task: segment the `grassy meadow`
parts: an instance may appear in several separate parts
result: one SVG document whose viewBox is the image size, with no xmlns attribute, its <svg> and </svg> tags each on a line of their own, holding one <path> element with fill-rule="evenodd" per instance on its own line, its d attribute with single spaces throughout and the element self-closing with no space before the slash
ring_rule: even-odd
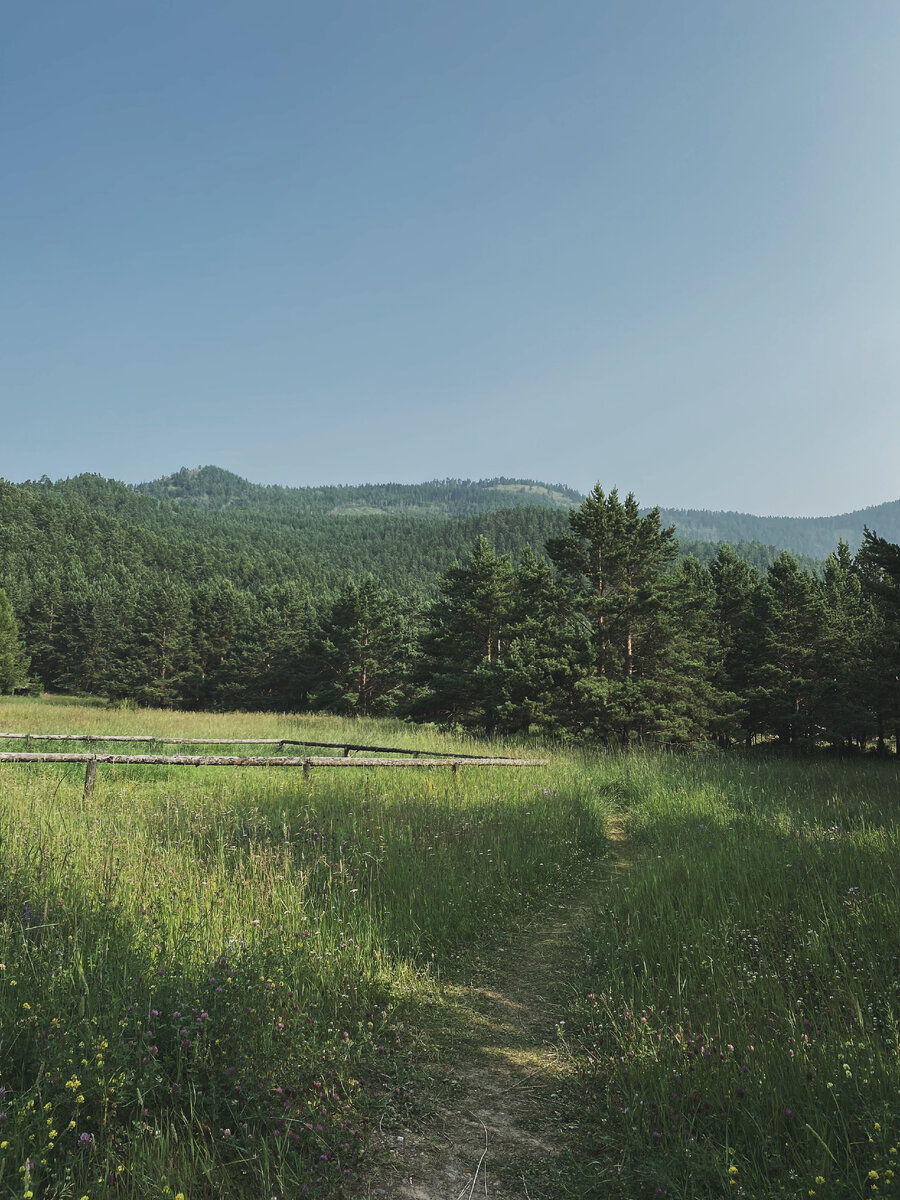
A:
<svg viewBox="0 0 900 1200">
<path fill-rule="evenodd" d="M 619 767 L 619 804 L 628 839 L 608 893 L 574 949 L 566 1040 L 577 1074 L 581 1135 L 578 1176 L 585 1195 L 706 1197 L 725 1195 L 835 1198 L 894 1194 L 900 1137 L 900 1029 L 900 770 L 895 763 L 719 759 L 637 759 Z"/>
<path fill-rule="evenodd" d="M 100 766 L 95 794 L 84 801 L 82 764 L 4 765 L 0 781 L 0 1195 L 14 1197 L 270 1197 L 365 1195 L 366 1130 L 382 1111 L 408 1106 L 407 1070 L 417 1047 L 419 1006 L 433 1003 L 438 975 L 459 971 L 527 913 L 571 887 L 604 847 L 605 815 L 588 771 L 563 760 L 554 768 L 433 770 L 314 769 L 306 782 L 298 769 Z M 473 745 L 401 724 L 267 715 L 192 715 L 61 704 L 49 698 L 0 704 L 0 728 L 6 731 L 155 734 L 171 737 L 309 737 L 472 751 Z"/>
<path fill-rule="evenodd" d="M 415 1059 L 426 1056 L 442 981 L 467 978 L 508 934 L 591 885 L 591 903 L 573 938 L 558 996 L 566 1096 L 553 1085 L 568 1131 L 549 1190 L 530 1189 L 531 1198 L 843 1197 L 892 1194 L 900 1128 L 900 920 L 897 764 L 880 762 L 788 761 L 748 757 L 595 756 L 559 750 L 547 768 L 314 769 L 307 781 L 294 769 L 100 766 L 95 795 L 83 800 L 83 764 L 4 765 L 0 771 L 0 1197 L 66 1198 L 368 1197 L 368 1135 L 384 1113 L 408 1113 L 415 1102 Z M 406 724 L 270 714 L 186 714 L 64 703 L 51 697 L 0 702 L 0 729 L 33 732 L 150 733 L 168 737 L 305 737 L 478 753 L 480 744 Z"/>
</svg>

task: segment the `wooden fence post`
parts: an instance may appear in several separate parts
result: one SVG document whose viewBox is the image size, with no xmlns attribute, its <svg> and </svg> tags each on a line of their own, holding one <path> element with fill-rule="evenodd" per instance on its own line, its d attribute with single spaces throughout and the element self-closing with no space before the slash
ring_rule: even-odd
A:
<svg viewBox="0 0 900 1200">
<path fill-rule="evenodd" d="M 83 799 L 87 799 L 93 795 L 96 781 L 97 769 L 97 760 L 93 757 L 87 760 L 85 775 Z"/>
</svg>

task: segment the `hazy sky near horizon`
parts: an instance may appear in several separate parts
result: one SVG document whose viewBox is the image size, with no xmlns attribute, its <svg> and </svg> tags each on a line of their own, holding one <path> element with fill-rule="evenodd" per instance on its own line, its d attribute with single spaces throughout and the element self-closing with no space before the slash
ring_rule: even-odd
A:
<svg viewBox="0 0 900 1200">
<path fill-rule="evenodd" d="M 805 515 L 835 513 L 900 497 L 900 3 L 821 0 L 452 0 L 260 0 L 30 1 L 6 12 L 0 59 L 2 261 L 0 265 L 0 476 L 13 480 L 93 471 L 133 483 L 209 462 L 257 481 L 293 485 L 507 475 L 634 491 L 641 503 Z"/>
</svg>

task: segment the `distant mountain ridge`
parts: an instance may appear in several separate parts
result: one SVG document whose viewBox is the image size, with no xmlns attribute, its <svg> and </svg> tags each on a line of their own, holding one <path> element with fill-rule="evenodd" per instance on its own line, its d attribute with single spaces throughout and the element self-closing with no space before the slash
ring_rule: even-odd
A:
<svg viewBox="0 0 900 1200">
<path fill-rule="evenodd" d="M 501 477 L 482 480 L 445 479 L 415 484 L 374 484 L 297 487 L 255 484 L 217 466 L 182 468 L 171 475 L 135 486 L 134 490 L 182 507 L 206 510 L 242 509 L 288 516 L 409 516 L 465 518 L 512 508 L 534 507 L 563 511 L 582 502 L 583 494 L 565 485 Z M 682 543 L 753 543 L 785 549 L 820 560 L 826 558 L 843 538 L 854 553 L 861 543 L 865 526 L 892 542 L 900 542 L 900 499 L 840 515 L 804 518 L 760 516 L 740 512 L 660 508 L 663 524 L 674 524 Z"/>
<path fill-rule="evenodd" d="M 173 474 L 154 481 L 137 485 L 136 490 L 183 506 L 214 510 L 233 508 L 278 510 L 283 514 L 289 510 L 301 515 L 365 516 L 391 514 L 462 517 L 514 507 L 529 506 L 565 510 L 583 498 L 578 492 L 559 484 L 552 485 L 536 481 L 501 477 L 477 481 L 454 479 L 436 480 L 419 484 L 375 484 L 292 487 L 254 484 L 222 468 L 207 466 L 194 469 L 183 468 Z"/>
<path fill-rule="evenodd" d="M 847 542 L 854 554 L 862 541 L 865 526 L 892 542 L 900 542 L 900 499 L 848 513 L 831 516 L 801 518 L 763 516 L 734 512 L 717 512 L 698 510 L 660 509 L 663 523 L 675 525 L 680 539 L 705 542 L 760 542 L 822 559 L 834 551 L 841 539 Z"/>
</svg>

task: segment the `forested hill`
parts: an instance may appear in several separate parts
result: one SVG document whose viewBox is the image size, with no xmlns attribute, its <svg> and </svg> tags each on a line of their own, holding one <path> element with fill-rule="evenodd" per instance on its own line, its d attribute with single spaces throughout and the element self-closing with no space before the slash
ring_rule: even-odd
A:
<svg viewBox="0 0 900 1200">
<path fill-rule="evenodd" d="M 348 578 L 370 574 L 399 591 L 431 590 L 438 576 L 465 555 L 478 536 L 486 536 L 497 551 L 517 559 L 527 545 L 540 554 L 547 540 L 566 531 L 569 501 L 563 509 L 546 500 L 552 489 L 532 483 L 545 502 L 491 509 L 497 491 L 480 484 L 450 482 L 407 487 L 407 500 L 417 491 L 422 502 L 446 507 L 429 513 L 416 506 L 371 511 L 323 502 L 316 508 L 305 492 L 357 494 L 368 489 L 298 489 L 258 487 L 216 468 L 205 468 L 206 481 L 212 488 L 181 499 L 158 499 L 154 491 L 87 474 L 54 483 L 48 480 L 20 485 L 0 481 L 0 580 L 20 613 L 42 578 L 60 578 L 68 589 L 75 580 L 126 576 L 135 584 L 162 571 L 192 588 L 218 576 L 250 591 L 294 582 L 313 592 L 338 588 Z M 745 542 L 736 547 L 740 557 L 762 570 L 777 558 L 777 548 Z M 682 542 L 681 551 L 708 562 L 716 552 L 709 542 Z M 382 501 L 403 495 L 402 485 L 384 485 Z M 819 569 L 819 561 L 798 556 L 804 569 Z M 175 478 L 198 479 L 199 472 L 180 472 Z M 482 491 L 487 496 L 484 509 L 476 511 Z M 458 509 L 450 498 L 455 489 L 460 495 Z"/>
<path fill-rule="evenodd" d="M 513 689 L 485 722 L 490 728 L 520 728 L 544 720 L 512 693 L 554 676 L 547 689 L 582 727 L 581 689 L 594 695 L 592 678 L 568 674 L 563 659 L 584 657 L 583 634 L 592 626 L 571 604 L 596 565 L 577 540 L 586 521 L 596 519 L 622 542 L 644 525 L 632 496 L 622 503 L 614 490 L 605 501 L 599 487 L 579 505 L 575 493 L 538 483 L 506 480 L 312 489 L 260 488 L 214 467 L 138 488 L 94 475 L 17 485 L 0 481 L 0 607 L 7 610 L 8 641 L 6 689 L 27 675 L 45 687 L 162 705 L 287 709 L 299 706 L 357 712 L 391 711 L 426 714 L 417 697 L 427 681 L 458 656 L 459 638 L 437 628 L 446 598 L 460 580 L 459 608 L 480 621 L 505 613 L 487 660 L 491 675 L 502 651 Z M 751 598 L 740 637 L 762 645 L 754 622 L 771 580 L 803 592 L 811 606 L 810 628 L 820 628 L 815 606 L 834 609 L 835 572 L 862 577 L 845 549 L 829 565 L 752 541 L 719 551 L 715 543 L 675 538 L 654 512 L 646 518 L 662 548 L 651 586 L 632 563 L 626 577 L 639 579 L 639 613 L 652 599 L 661 613 L 645 644 L 672 646 L 684 634 L 713 673 L 733 634 L 712 635 L 693 626 L 733 575 Z M 478 695 L 484 666 L 475 659 L 475 676 L 448 674 L 452 719 L 460 719 L 462 699 Z M 648 690 L 680 678 L 684 671 L 663 655 Z M 626 561 L 616 543 L 600 556 L 608 572 Z M 483 571 L 489 584 L 481 602 L 464 591 Z"/>
<path fill-rule="evenodd" d="M 848 543 L 853 553 L 860 547 L 865 526 L 892 542 L 900 542 L 900 499 L 845 514 L 810 518 L 763 516 L 734 512 L 718 512 L 699 510 L 660 509 L 663 523 L 674 524 L 680 541 L 719 542 L 756 542 L 775 546 L 822 560 L 830 554 L 841 539 Z"/>
<path fill-rule="evenodd" d="M 172 475 L 137 486 L 137 491 L 184 506 L 212 510 L 231 508 L 300 515 L 358 516 L 388 514 L 461 517 L 515 507 L 530 506 L 566 511 L 583 500 L 582 494 L 560 484 L 551 485 L 531 480 L 500 478 L 477 481 L 454 479 L 437 480 L 419 484 L 372 484 L 311 487 L 289 487 L 254 484 L 214 465 L 193 469 L 183 468 Z"/>
<path fill-rule="evenodd" d="M 549 484 L 532 480 L 497 478 L 477 481 L 448 479 L 416 484 L 371 484 L 318 487 L 289 487 L 254 484 L 222 468 L 207 466 L 194 469 L 185 468 L 158 480 L 138 485 L 133 491 L 177 506 L 210 512 L 232 510 L 279 519 L 302 518 L 384 516 L 469 518 L 516 508 L 537 508 L 562 514 L 582 502 L 582 494 L 562 484 Z M 706 545 L 725 542 L 744 546 L 744 556 L 759 566 L 772 559 L 761 547 L 784 549 L 811 560 L 823 561 L 843 538 L 855 553 L 866 526 L 890 541 L 900 541 L 900 500 L 840 515 L 807 518 L 787 517 L 763 517 L 745 513 L 698 510 L 661 509 L 662 522 L 674 525 L 683 550 L 689 549 L 703 559 L 711 555 Z"/>
</svg>

